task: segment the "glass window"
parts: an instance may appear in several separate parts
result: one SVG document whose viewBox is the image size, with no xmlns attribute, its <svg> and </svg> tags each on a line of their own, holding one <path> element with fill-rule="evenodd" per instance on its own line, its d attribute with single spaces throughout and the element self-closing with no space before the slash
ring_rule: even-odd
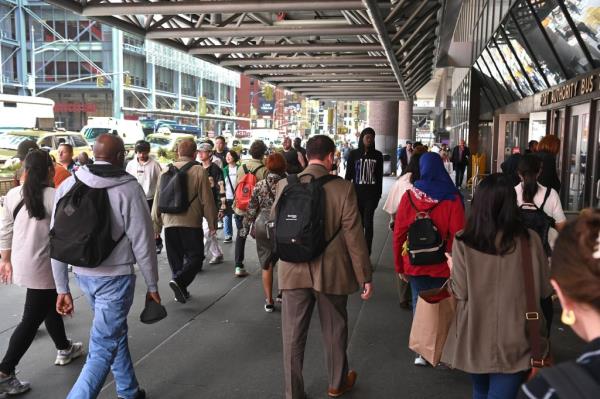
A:
<svg viewBox="0 0 600 399">
<path fill-rule="evenodd" d="M 570 15 L 578 29 L 581 36 L 591 54 L 592 58 L 600 62 L 600 0 L 565 0 L 564 2 Z"/>
<path fill-rule="evenodd" d="M 518 85 L 521 92 L 528 96 L 534 94 L 524 74 L 514 53 L 501 35 L 497 33 L 494 38 L 497 45 L 497 49 L 501 54 L 500 59 L 505 61 Z M 494 48 L 494 46 L 490 46 L 490 48 Z"/>
<path fill-rule="evenodd" d="M 477 61 L 474 65 L 474 68 L 476 71 L 477 78 L 479 79 L 482 91 L 490 103 L 491 101 L 492 108 L 498 107 L 502 106 L 504 102 L 501 97 L 499 101 L 496 94 L 491 88 L 494 84 L 491 77 L 488 72 L 484 73 L 481 67 Z"/>
<path fill-rule="evenodd" d="M 539 1 L 534 4 L 534 8 L 554 47 L 559 55 L 569 77 L 584 73 L 592 69 L 578 43 L 576 38 L 558 4 L 556 0 L 547 0 L 545 1 Z"/>
<path fill-rule="evenodd" d="M 533 56 L 528 50 L 528 46 L 523 37 L 519 32 L 518 28 L 512 18 L 508 18 L 503 27 L 506 38 L 509 40 L 534 86 L 537 92 L 548 88 L 544 79 L 545 76 L 551 86 L 558 85 L 558 77 L 554 72 L 549 70 L 547 64 L 538 61 L 540 68 L 544 74 L 543 76 L 535 65 Z"/>
<path fill-rule="evenodd" d="M 508 85 L 508 89 L 506 86 L 498 70 L 495 66 L 493 61 L 489 55 L 488 51 L 484 51 L 480 57 L 481 61 L 480 65 L 484 73 L 493 78 L 498 88 L 499 92 L 497 96 L 499 99 L 503 99 L 505 103 L 510 103 L 516 98 L 520 98 L 518 91 L 514 83 L 510 80 L 505 80 Z M 511 90 L 516 97 L 512 97 L 508 91 Z M 496 62 L 496 67 L 498 64 Z"/>
<path fill-rule="evenodd" d="M 87 142 L 80 136 L 73 135 L 72 137 L 71 135 L 73 146 L 76 147 L 87 147 Z"/>
<path fill-rule="evenodd" d="M 525 1 L 521 0 L 512 11 L 514 17 L 523 34 L 528 42 L 536 58 L 540 64 L 548 79 L 551 85 L 555 85 L 565 81 L 566 79 L 561 67 L 554 55 L 545 38 L 538 26 L 536 21 Z"/>
<path fill-rule="evenodd" d="M 520 99 L 520 94 L 510 73 L 502 59 L 498 50 L 495 46 L 491 45 L 488 49 L 489 50 L 488 59 L 495 61 L 495 64 L 501 75 L 501 79 L 504 79 L 505 88 L 507 84 L 510 90 L 510 94 L 512 94 L 512 99 Z M 494 67 L 491 64 L 490 67 Z"/>
<path fill-rule="evenodd" d="M 53 140 L 52 136 L 49 136 L 44 138 L 38 143 L 40 148 L 44 148 L 45 147 L 49 148 L 53 148 Z"/>
</svg>

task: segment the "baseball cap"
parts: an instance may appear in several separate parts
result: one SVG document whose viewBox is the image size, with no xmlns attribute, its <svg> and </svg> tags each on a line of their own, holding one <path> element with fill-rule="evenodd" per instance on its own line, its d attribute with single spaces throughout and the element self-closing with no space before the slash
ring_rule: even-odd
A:
<svg viewBox="0 0 600 399">
<path fill-rule="evenodd" d="M 213 149 L 212 145 L 210 143 L 204 142 L 202 143 L 200 143 L 198 147 L 198 151 L 211 152 Z"/>
</svg>

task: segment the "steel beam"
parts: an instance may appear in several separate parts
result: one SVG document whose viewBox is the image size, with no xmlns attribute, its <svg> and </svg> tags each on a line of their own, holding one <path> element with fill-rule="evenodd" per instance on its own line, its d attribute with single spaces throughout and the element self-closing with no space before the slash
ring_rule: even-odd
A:
<svg viewBox="0 0 600 399">
<path fill-rule="evenodd" d="M 343 25 L 319 26 L 291 25 L 283 27 L 275 26 L 265 26 L 261 24 L 246 24 L 239 27 L 225 27 L 221 28 L 207 27 L 201 29 L 187 28 L 157 30 L 146 34 L 146 39 L 165 39 L 188 38 L 217 38 L 244 37 L 251 36 L 255 37 L 264 36 L 283 36 L 287 37 L 300 36 L 332 36 L 336 37 L 345 36 L 354 36 L 358 34 L 375 34 L 375 29 L 369 25 L 357 25 L 353 26 Z"/>
<path fill-rule="evenodd" d="M 353 91 L 338 92 L 340 93 L 332 92 L 307 92 L 303 93 L 303 96 L 328 96 L 326 95 L 335 96 L 336 94 L 343 95 L 345 94 L 350 96 L 355 95 L 370 95 L 374 96 L 383 95 L 389 96 L 396 95 L 400 97 L 404 94 L 399 90 L 396 92 L 386 92 L 372 91 L 374 90 L 369 91 L 365 91 L 351 90 Z"/>
<path fill-rule="evenodd" d="M 324 84 L 324 87 L 314 88 L 316 87 L 300 88 L 295 88 L 290 90 L 292 91 L 301 93 L 310 92 L 314 92 L 312 93 L 321 92 L 337 93 L 342 92 L 364 92 L 366 91 L 389 92 L 395 93 L 400 91 L 398 87 L 369 87 L 361 86 L 339 87 L 330 87 Z"/>
<path fill-rule="evenodd" d="M 397 81 L 394 75 L 372 75 L 358 74 L 354 75 L 350 74 L 330 74 L 318 75 L 295 76 L 291 75 L 287 75 L 267 77 L 261 80 L 269 82 L 292 82 L 287 84 L 304 84 L 304 81 L 339 81 L 345 83 L 350 83 L 357 80 L 361 81 L 366 80 L 377 82 L 386 82 Z"/>
<path fill-rule="evenodd" d="M 402 11 L 404 4 L 408 0 L 400 0 L 391 10 L 387 17 L 385 18 L 384 23 L 388 24 L 393 21 L 394 18 Z"/>
<path fill-rule="evenodd" d="M 255 58 L 233 59 L 228 59 L 220 62 L 219 65 L 224 66 L 244 66 L 267 65 L 364 65 L 387 64 L 387 58 L 383 57 L 369 57 L 337 56 L 335 57 L 267 57 Z"/>
<path fill-rule="evenodd" d="M 192 55 L 205 54 L 224 54 L 247 53 L 269 53 L 290 54 L 302 52 L 308 52 L 312 53 L 323 52 L 361 52 L 380 51 L 382 46 L 378 44 L 344 43 L 334 43 L 330 44 L 295 44 L 251 45 L 207 46 L 198 47 L 190 49 L 188 53 Z"/>
<path fill-rule="evenodd" d="M 188 1 L 172 2 L 168 1 L 160 2 L 126 3 L 105 3 L 84 7 L 83 16 L 88 17 L 122 15 L 147 15 L 154 14 L 165 15 L 213 13 L 221 14 L 225 13 L 260 12 L 267 12 L 314 11 L 338 10 L 342 9 L 353 10 L 366 8 L 360 0 L 326 0 L 318 1 L 292 0 L 270 1 L 222 0 L 220 1 Z"/>
<path fill-rule="evenodd" d="M 357 81 L 352 81 L 348 82 L 302 82 L 284 83 L 279 85 L 293 91 L 296 89 L 308 88 L 323 87 L 325 86 L 330 87 L 357 87 L 361 86 L 374 87 L 390 87 L 389 82 Z"/>
<path fill-rule="evenodd" d="M 416 63 L 418 63 L 421 58 L 423 58 L 423 55 L 429 51 L 429 52 L 435 49 L 435 45 L 434 43 L 430 43 L 430 44 L 424 46 L 416 55 L 406 62 L 404 70 L 405 69 L 409 69 L 413 67 Z"/>
<path fill-rule="evenodd" d="M 428 4 L 428 0 L 422 0 L 421 4 L 417 7 L 409 17 L 397 31 L 391 39 L 392 43 L 397 41 L 411 25 L 415 18 L 420 14 L 424 7 Z"/>
<path fill-rule="evenodd" d="M 377 33 L 380 42 L 385 52 L 400 88 L 405 97 L 408 95 L 407 91 L 405 87 L 400 67 L 397 60 L 385 25 L 382 19 L 378 5 L 376 0 L 362 0 L 367 9 L 371 22 Z"/>
<path fill-rule="evenodd" d="M 354 68 L 350 67 L 346 68 L 331 68 L 322 67 L 318 68 L 284 68 L 266 69 L 256 68 L 244 69 L 243 74 L 266 75 L 289 74 L 304 75 L 312 73 L 318 74 L 321 73 L 339 73 L 343 74 L 354 73 L 366 73 L 371 74 L 380 72 L 384 73 L 388 73 L 390 72 L 389 68 L 371 67 L 360 67 Z"/>
</svg>

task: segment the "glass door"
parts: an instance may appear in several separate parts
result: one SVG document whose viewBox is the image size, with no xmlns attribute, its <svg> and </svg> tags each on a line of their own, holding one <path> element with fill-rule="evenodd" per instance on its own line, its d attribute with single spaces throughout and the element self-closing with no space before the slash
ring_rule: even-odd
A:
<svg viewBox="0 0 600 399">
<path fill-rule="evenodd" d="M 572 107 L 569 123 L 569 129 L 567 139 L 569 143 L 566 164 L 566 172 L 567 181 L 562 181 L 563 189 L 566 199 L 565 210 L 576 212 L 583 208 L 584 204 L 585 180 L 587 161 L 589 129 L 590 103 Z"/>
<path fill-rule="evenodd" d="M 594 131 L 595 137 L 591 138 L 592 141 L 595 145 L 591 152 L 593 157 L 590 161 L 590 165 L 594 165 L 593 170 L 593 174 L 591 180 L 594 184 L 591 188 L 591 200 L 590 205 L 596 208 L 600 207 L 600 100 L 595 101 L 595 122 Z"/>
</svg>

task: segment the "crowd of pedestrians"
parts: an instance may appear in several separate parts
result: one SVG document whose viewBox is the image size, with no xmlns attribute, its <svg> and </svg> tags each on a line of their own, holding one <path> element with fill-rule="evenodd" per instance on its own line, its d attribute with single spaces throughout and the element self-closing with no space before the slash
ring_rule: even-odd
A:
<svg viewBox="0 0 600 399">
<path fill-rule="evenodd" d="M 273 313 L 277 302 L 281 302 L 285 399 L 306 399 L 302 369 L 307 336 L 314 306 L 318 309 L 328 376 L 327 396 L 340 397 L 355 386 L 359 374 L 349 366 L 347 296 L 359 291 L 365 301 L 373 294 L 371 254 L 374 234 L 374 217 L 383 193 L 383 154 L 375 148 L 375 130 L 363 129 L 356 150 L 345 143 L 339 149 L 327 135 L 312 136 L 302 148 L 302 140 L 285 137 L 281 151 L 270 151 L 260 139 L 252 143 L 247 160 L 228 148 L 222 136 L 199 143 L 189 138 L 178 141 L 176 160 L 164 168 L 150 156 L 150 144 L 144 140 L 135 144 L 135 157 L 125 166 L 125 147 L 118 135 L 100 135 L 94 146 L 94 162 L 73 157 L 73 147 L 61 144 L 56 162 L 48 153 L 29 143 L 20 150 L 22 167 L 15 178 L 19 184 L 6 195 L 0 228 L 0 281 L 27 287 L 23 319 L 14 331 L 0 366 L 0 395 L 25 393 L 31 385 L 16 378 L 15 368 L 29 347 L 43 321 L 57 349 L 56 365 L 65 365 L 87 352 L 82 343 L 67 338 L 62 318 L 75 312 L 68 271 L 71 267 L 93 313 L 87 360 L 67 398 L 96 398 L 111 370 L 119 399 L 144 399 L 146 394 L 137 381 L 129 351 L 127 317 L 133 301 L 137 267 L 147 287 L 145 302 L 159 305 L 157 256 L 164 245 L 172 277 L 168 284 L 177 303 L 185 305 L 191 298 L 190 288 L 207 259 L 212 266 L 224 262 L 223 245 L 235 242 L 233 265 L 235 277 L 246 277 L 245 256 L 247 236 L 254 238 L 262 277 L 265 312 Z M 549 135 L 529 147 L 533 153 L 510 157 L 503 165 L 503 172 L 483 178 L 470 202 L 460 189 L 472 155 L 463 139 L 451 150 L 445 146 L 435 153 L 420 143 L 407 142 L 398 154 L 399 173 L 382 208 L 390 215 L 394 264 L 401 290 L 401 305 L 416 314 L 425 291 L 447 289 L 457 303 L 440 360 L 444 365 L 470 373 L 474 399 L 572 398 L 559 373 L 574 375 L 581 389 L 595 389 L 600 379 L 600 212 L 588 210 L 568 224 L 561 206 L 555 160 L 561 142 Z M 554 368 L 525 383 L 532 367 L 545 366 L 550 353 L 549 333 L 553 311 L 553 293 L 563 307 L 562 320 L 590 345 L 579 359 Z M 415 353 L 415 366 L 434 366 L 420 353 Z M 277 265 L 278 293 L 274 293 L 274 272 Z M 344 178 L 336 176 L 341 165 L 345 169 Z M 216 234 L 222 222 L 223 236 Z"/>
</svg>

